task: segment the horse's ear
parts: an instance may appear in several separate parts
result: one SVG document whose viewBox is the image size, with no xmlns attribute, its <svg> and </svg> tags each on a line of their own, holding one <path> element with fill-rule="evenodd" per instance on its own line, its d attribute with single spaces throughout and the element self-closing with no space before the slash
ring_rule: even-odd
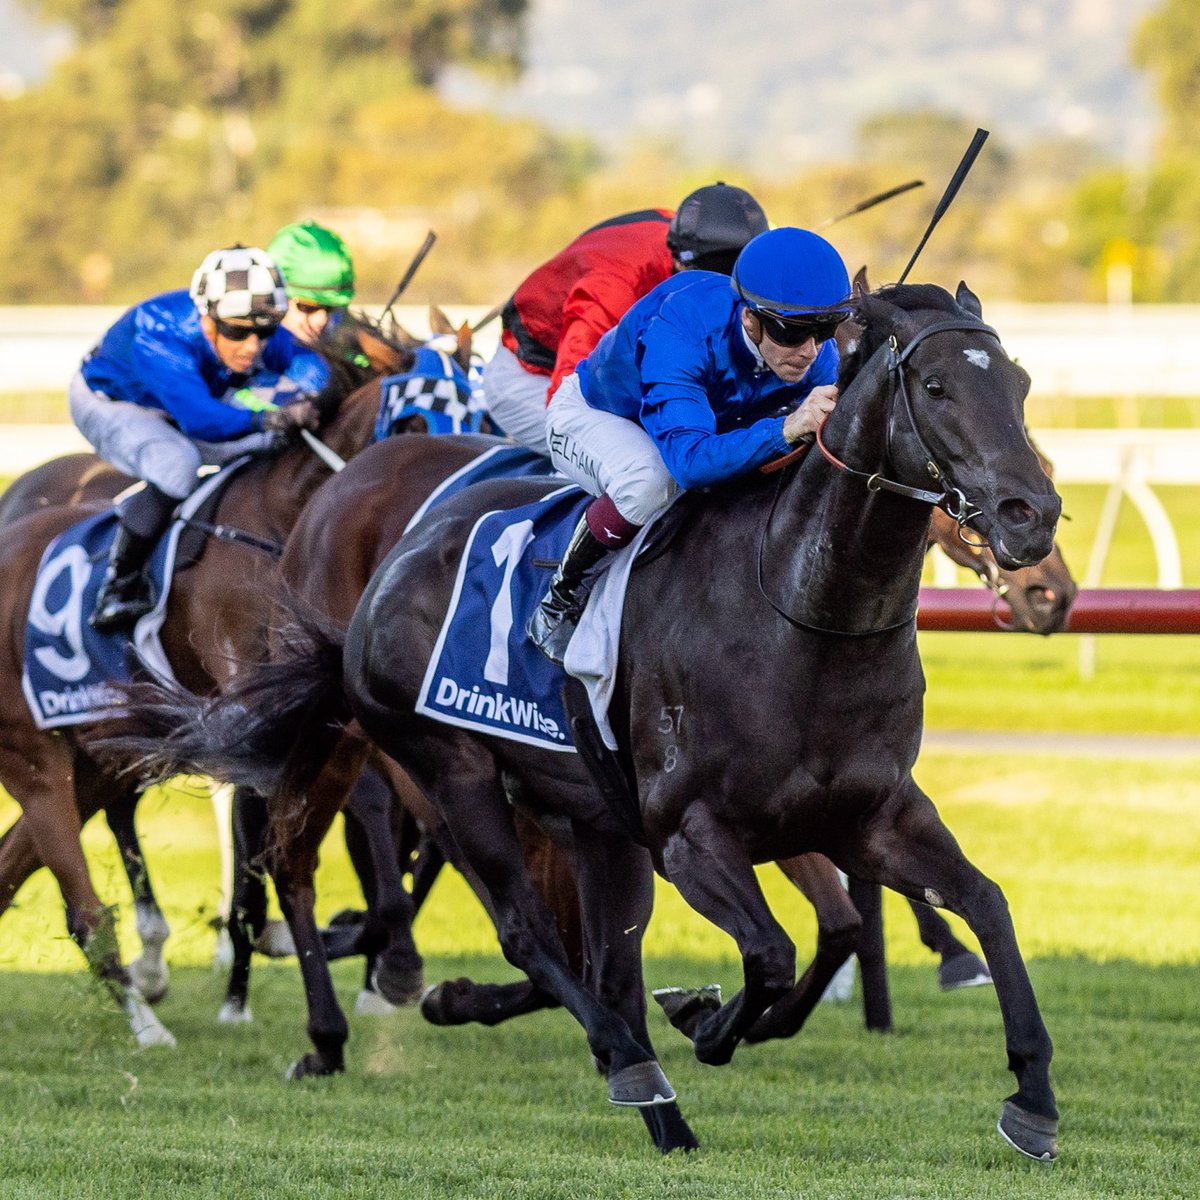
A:
<svg viewBox="0 0 1200 1200">
<path fill-rule="evenodd" d="M 454 335 L 458 332 L 443 310 L 439 306 L 431 304 L 429 310 L 429 323 L 431 332 L 434 336 L 445 335 Z"/>
<path fill-rule="evenodd" d="M 457 346 L 453 358 L 465 372 L 470 370 L 473 332 L 469 322 L 464 322 L 455 333 Z"/>
<path fill-rule="evenodd" d="M 867 275 L 867 269 L 864 264 L 854 276 L 852 288 L 854 297 L 857 299 L 862 295 L 871 291 Z"/>
<path fill-rule="evenodd" d="M 976 318 L 982 320 L 982 308 L 980 300 L 970 289 L 963 280 L 959 282 L 956 294 L 956 300 L 958 304 Z"/>
<path fill-rule="evenodd" d="M 367 358 L 372 369 L 380 374 L 396 372 L 402 370 L 407 350 L 402 346 L 375 334 L 366 328 L 360 327 L 357 333 L 358 342 L 362 352 Z"/>
</svg>

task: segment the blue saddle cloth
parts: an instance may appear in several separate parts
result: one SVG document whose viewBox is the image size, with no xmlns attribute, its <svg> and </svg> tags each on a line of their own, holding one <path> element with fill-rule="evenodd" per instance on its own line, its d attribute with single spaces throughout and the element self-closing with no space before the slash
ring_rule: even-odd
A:
<svg viewBox="0 0 1200 1200">
<path fill-rule="evenodd" d="M 405 532 L 419 522 L 428 511 L 473 484 L 491 480 L 524 478 L 551 477 L 565 478 L 558 473 L 545 455 L 520 446 L 505 443 L 488 450 L 449 476 L 437 486 L 408 522 Z"/>
<path fill-rule="evenodd" d="M 566 674 L 531 644 L 524 632 L 531 613 L 546 591 L 551 573 L 565 552 L 572 532 L 592 497 L 575 486 L 558 489 L 531 505 L 484 514 L 477 522 L 464 549 L 449 608 L 425 675 L 416 710 L 439 721 L 558 751 L 574 752 L 562 696 Z"/>
<path fill-rule="evenodd" d="M 139 620 L 133 632 L 97 632 L 88 623 L 106 568 L 110 547 L 118 526 L 118 508 L 112 507 L 71 526 L 48 546 L 42 556 L 27 618 L 22 686 L 36 725 L 45 730 L 119 715 L 124 699 L 113 685 L 128 682 L 139 672 L 148 670 L 170 681 L 173 677 L 157 636 L 165 618 L 170 582 L 180 535 L 185 527 L 184 520 L 175 520 L 149 559 L 148 569 L 157 599 L 154 609 Z M 200 485 L 181 507 L 180 517 L 188 517 L 248 459 L 238 459 Z"/>
</svg>

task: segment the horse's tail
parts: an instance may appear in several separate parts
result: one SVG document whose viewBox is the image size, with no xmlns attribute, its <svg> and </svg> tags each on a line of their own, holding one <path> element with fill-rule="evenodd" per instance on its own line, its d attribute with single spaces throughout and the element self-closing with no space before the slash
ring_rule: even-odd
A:
<svg viewBox="0 0 1200 1200">
<path fill-rule="evenodd" d="M 293 614 L 277 641 L 275 659 L 243 669 L 228 690 L 214 697 L 200 698 L 171 683 L 140 683 L 127 687 L 129 719 L 110 723 L 92 746 L 105 759 L 149 784 L 183 773 L 201 774 L 252 788 L 265 795 L 301 795 L 313 781 L 351 716 L 342 683 L 343 632 L 312 614 Z"/>
</svg>

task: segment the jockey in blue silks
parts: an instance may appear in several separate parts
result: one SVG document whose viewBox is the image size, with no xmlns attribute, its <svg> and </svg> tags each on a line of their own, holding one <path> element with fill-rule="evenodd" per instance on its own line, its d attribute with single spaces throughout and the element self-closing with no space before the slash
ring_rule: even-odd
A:
<svg viewBox="0 0 1200 1200">
<path fill-rule="evenodd" d="M 161 294 L 131 308 L 110 328 L 73 377 L 67 392 L 72 419 L 99 455 L 118 470 L 147 482 L 121 505 L 119 526 L 90 624 L 103 631 L 132 625 L 154 605 L 144 566 L 178 503 L 196 487 L 199 466 L 226 462 L 240 454 L 271 449 L 286 430 L 316 426 L 319 414 L 308 396 L 319 391 L 330 375 L 325 361 L 279 326 L 289 304 L 278 268 L 263 249 L 236 246 L 211 253 L 194 274 L 191 288 Z M 278 409 L 276 401 L 296 401 Z"/>
<path fill-rule="evenodd" d="M 739 253 L 731 277 L 698 270 L 670 277 L 635 304 L 556 391 L 547 411 L 547 437 L 554 466 L 596 497 L 575 530 L 566 553 L 527 629 L 530 639 L 559 663 L 609 551 L 628 544 L 640 529 L 669 506 L 681 490 L 709 486 L 758 467 L 810 439 L 836 403 L 838 358 L 832 335 L 848 314 L 850 284 L 843 261 L 832 245 L 813 232 L 787 227 L 758 234 Z"/>
</svg>

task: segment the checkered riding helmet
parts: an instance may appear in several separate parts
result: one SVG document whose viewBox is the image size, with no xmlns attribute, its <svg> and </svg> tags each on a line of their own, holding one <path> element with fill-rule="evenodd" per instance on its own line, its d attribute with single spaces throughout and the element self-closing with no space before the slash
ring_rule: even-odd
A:
<svg viewBox="0 0 1200 1200">
<path fill-rule="evenodd" d="M 288 308 L 288 300 L 282 275 L 272 258 L 261 248 L 237 245 L 211 252 L 194 273 L 189 293 L 200 313 L 221 320 L 235 321 L 271 330 L 280 323 Z"/>
</svg>

